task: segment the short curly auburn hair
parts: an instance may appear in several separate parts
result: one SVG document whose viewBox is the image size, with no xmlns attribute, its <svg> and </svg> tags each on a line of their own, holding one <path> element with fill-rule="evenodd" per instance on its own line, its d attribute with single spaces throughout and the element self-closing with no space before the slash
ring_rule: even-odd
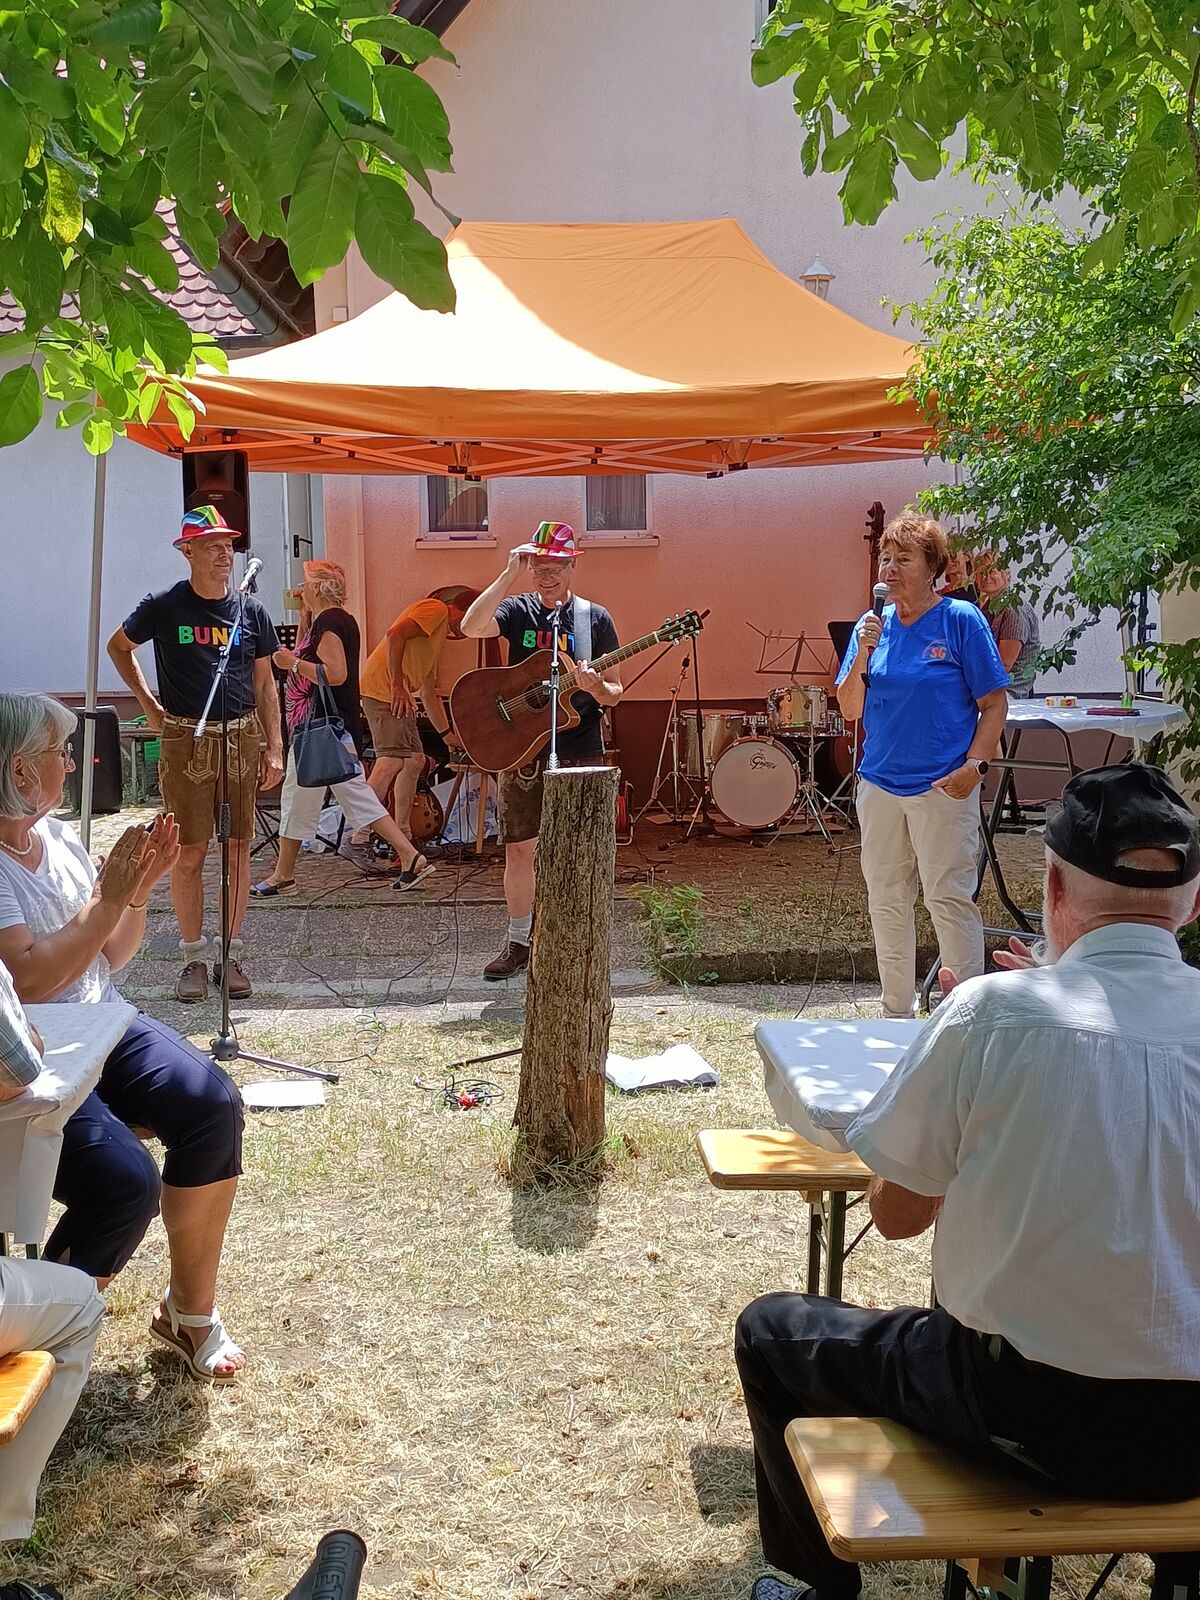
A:
<svg viewBox="0 0 1200 1600">
<path fill-rule="evenodd" d="M 898 549 L 919 551 L 926 561 L 934 578 L 940 577 L 946 568 L 950 555 L 947 537 L 936 520 L 908 507 L 885 527 L 881 540 L 881 550 L 889 544 Z"/>
</svg>

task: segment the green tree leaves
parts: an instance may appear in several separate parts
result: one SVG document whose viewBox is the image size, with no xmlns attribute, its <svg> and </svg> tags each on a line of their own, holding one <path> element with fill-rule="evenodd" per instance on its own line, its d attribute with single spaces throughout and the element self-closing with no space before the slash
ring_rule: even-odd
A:
<svg viewBox="0 0 1200 1600">
<path fill-rule="evenodd" d="M 287 228 L 287 239 L 292 265 L 302 283 L 312 282 L 327 268 L 341 261 L 353 236 L 358 169 L 355 156 L 345 144 L 323 143 L 310 157 L 292 195 Z"/>
<path fill-rule="evenodd" d="M 413 208 L 406 191 L 390 178 L 368 174 L 362 180 L 358 202 L 356 225 L 357 240 L 368 267 L 387 283 L 402 277 L 409 285 L 409 299 L 426 309 L 448 312 L 454 310 L 454 291 L 446 276 L 443 246 L 413 219 Z"/>
<path fill-rule="evenodd" d="M 1195 85 L 1200 67 L 1200 28 L 1194 7 L 1171 0 L 950 0 L 933 8 L 900 0 L 777 0 L 750 66 L 756 84 L 792 78 L 796 111 L 803 125 L 803 170 L 849 170 L 842 194 L 847 219 L 870 224 L 896 196 L 892 151 L 919 182 L 937 177 L 961 129 L 968 135 L 968 165 L 983 178 L 998 168 L 1030 194 L 1083 193 L 1094 207 L 1100 229 L 1109 228 L 1106 260 L 1116 245 L 1171 250 L 1178 266 L 1174 294 L 1200 303 L 1200 133 Z"/>
<path fill-rule="evenodd" d="M 972 542 L 996 548 L 1021 575 L 1021 585 L 1061 622 L 1067 660 L 1080 631 L 1106 606 L 1128 614 L 1139 590 L 1200 585 L 1200 411 L 1194 398 L 1200 347 L 1197 302 L 1189 288 L 1179 298 L 1171 255 L 1123 247 L 1127 217 L 1093 240 L 1045 214 L 1014 223 L 986 215 L 925 237 L 939 280 L 930 298 L 909 309 L 923 334 L 921 360 L 909 378 L 913 393 L 935 423 L 937 453 L 960 468 L 958 483 L 940 485 L 926 497 L 931 510 L 966 521 Z M 1172 692 L 1191 712 L 1193 730 L 1200 727 L 1200 640 L 1187 647 L 1151 647 L 1146 659 L 1168 674 Z"/>
<path fill-rule="evenodd" d="M 41 418 L 43 407 L 42 389 L 35 370 L 31 365 L 13 369 L 0 378 L 0 446 L 18 442 L 32 432 Z"/>
<path fill-rule="evenodd" d="M 451 170 L 448 118 L 433 88 L 403 64 L 452 58 L 433 34 L 391 15 L 388 0 L 78 0 L 39 0 L 36 7 L 0 9 L 0 288 L 10 291 L 26 315 L 21 355 L 42 357 L 4 378 L 2 442 L 18 437 L 33 416 L 32 387 L 63 402 L 60 425 L 82 427 L 88 448 L 103 450 L 131 419 L 146 419 L 160 403 L 192 427 L 186 380 L 214 351 L 149 291 L 172 292 L 179 280 L 158 207 L 173 201 L 177 229 L 196 260 L 212 271 L 231 211 L 255 237 L 267 232 L 285 239 L 298 277 L 309 283 L 342 258 L 357 233 L 372 270 L 424 307 L 450 309 L 453 299 L 442 243 L 414 218 L 406 189 L 410 178 L 431 192 L 430 174 Z"/>
</svg>

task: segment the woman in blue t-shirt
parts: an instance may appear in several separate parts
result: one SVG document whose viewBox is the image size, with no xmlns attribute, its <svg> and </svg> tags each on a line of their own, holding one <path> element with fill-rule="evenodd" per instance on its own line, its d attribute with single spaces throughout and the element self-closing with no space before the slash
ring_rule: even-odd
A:
<svg viewBox="0 0 1200 1600">
<path fill-rule="evenodd" d="M 1009 679 L 985 617 L 973 603 L 938 596 L 934 587 L 949 558 L 947 539 L 936 521 L 908 510 L 886 527 L 880 546 L 879 577 L 890 589 L 881 620 L 869 611 L 858 621 L 838 677 L 838 705 L 847 719 L 863 719 L 865 738 L 855 798 L 862 838 L 862 859 L 886 1016 L 910 1016 L 914 1011 L 916 946 L 914 912 L 918 881 L 938 938 L 941 961 L 963 978 L 983 972 L 983 924 L 975 900 L 980 813 L 977 791 L 998 746 L 1007 713 Z"/>
</svg>

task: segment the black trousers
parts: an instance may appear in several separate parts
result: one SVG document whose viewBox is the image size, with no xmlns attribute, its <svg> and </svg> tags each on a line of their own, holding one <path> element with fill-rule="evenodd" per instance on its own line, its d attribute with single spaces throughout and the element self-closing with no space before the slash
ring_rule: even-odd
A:
<svg viewBox="0 0 1200 1600">
<path fill-rule="evenodd" d="M 1003 1340 L 985 1338 L 961 1326 L 945 1310 L 870 1311 L 818 1296 L 776 1293 L 754 1301 L 737 1324 L 736 1355 L 754 1442 L 759 1523 L 766 1560 L 817 1589 L 822 1600 L 850 1600 L 860 1592 L 860 1569 L 831 1553 L 787 1450 L 784 1427 L 796 1417 L 883 1416 L 955 1446 L 979 1459 L 1015 1466 L 1070 1492 L 1107 1499 L 1177 1500 L 1200 1493 L 1200 1382 L 1093 1379 L 1026 1360 Z"/>
</svg>

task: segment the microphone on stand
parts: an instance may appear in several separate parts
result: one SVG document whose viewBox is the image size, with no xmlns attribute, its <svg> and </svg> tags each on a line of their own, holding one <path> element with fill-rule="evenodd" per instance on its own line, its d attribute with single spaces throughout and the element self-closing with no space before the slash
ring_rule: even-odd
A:
<svg viewBox="0 0 1200 1600">
<path fill-rule="evenodd" d="M 255 590 L 257 576 L 264 566 L 261 558 L 253 557 L 248 563 L 244 576 L 236 591 L 240 595 L 244 595 Z"/>
</svg>

